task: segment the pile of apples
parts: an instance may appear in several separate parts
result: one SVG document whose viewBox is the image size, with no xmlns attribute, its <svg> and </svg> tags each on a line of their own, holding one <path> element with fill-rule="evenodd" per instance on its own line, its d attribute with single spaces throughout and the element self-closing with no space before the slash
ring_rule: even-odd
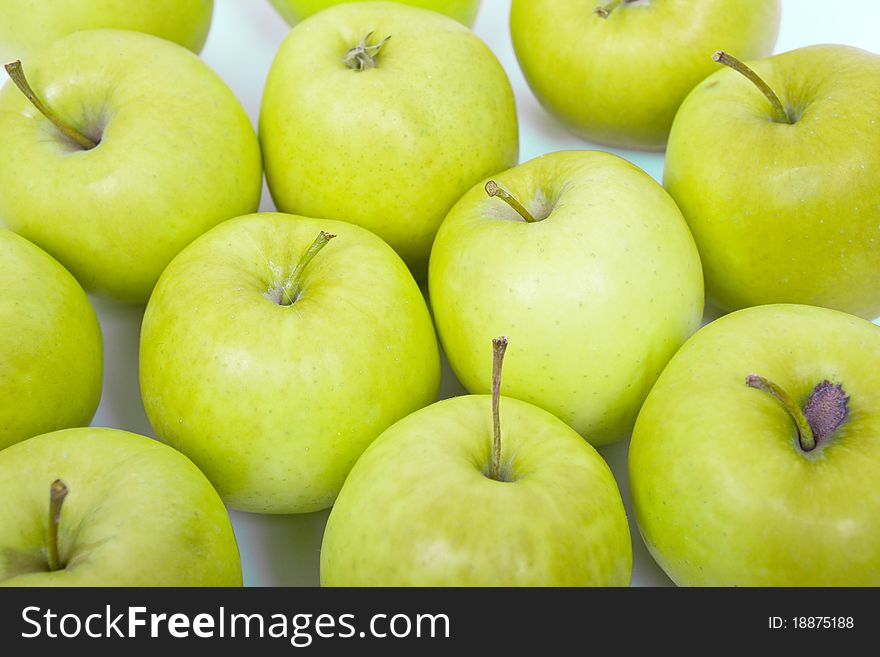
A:
<svg viewBox="0 0 880 657">
<path fill-rule="evenodd" d="M 263 95 L 257 136 L 233 92 L 198 56 L 213 13 L 211 0 L 0 0 L 0 47 L 10 78 L 0 92 L 0 533 L 0 585 L 240 585 L 242 568 L 226 507 L 262 514 L 306 513 L 331 507 L 320 559 L 324 585 L 628 585 L 632 575 L 632 544 L 621 495 L 596 447 L 631 437 L 628 472 L 638 529 L 655 560 L 680 585 L 880 585 L 880 328 L 871 323 L 880 311 L 880 56 L 846 46 L 814 46 L 770 57 L 780 25 L 779 0 L 597 0 L 512 0 L 510 27 L 517 58 L 536 96 L 565 126 L 595 143 L 667 152 L 663 187 L 622 157 L 591 150 L 550 153 L 520 164 L 516 107 L 507 75 L 487 46 L 470 31 L 479 0 L 387 2 L 271 1 L 294 27 L 277 53 Z M 103 339 L 86 291 L 122 302 L 146 303 L 138 355 L 143 406 L 159 441 L 111 428 L 88 428 L 101 396 Z M 440 347 L 469 394 L 438 402 Z M 278 213 L 257 213 L 264 173 Z M 706 299 L 721 317 L 700 329 Z M 647 23 L 663 43 L 642 43 Z"/>
</svg>

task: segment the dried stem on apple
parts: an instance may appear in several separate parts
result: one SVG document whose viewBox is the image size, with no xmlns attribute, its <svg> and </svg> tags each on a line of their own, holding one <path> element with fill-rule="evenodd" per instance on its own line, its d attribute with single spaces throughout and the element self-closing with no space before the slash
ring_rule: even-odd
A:
<svg viewBox="0 0 880 657">
<path fill-rule="evenodd" d="M 812 428 L 806 416 L 797 403 L 779 386 L 763 377 L 753 374 L 746 377 L 746 385 L 764 391 L 778 400 L 793 419 L 797 429 L 799 443 L 802 450 L 806 452 L 813 450 L 816 446 L 816 442 Z"/>
<path fill-rule="evenodd" d="M 47 554 L 49 570 L 56 571 L 62 568 L 60 561 L 58 550 L 58 530 L 60 523 L 61 510 L 65 499 L 69 492 L 68 486 L 61 480 L 59 479 L 51 483 L 50 490 L 49 513 L 47 535 Z"/>
<path fill-rule="evenodd" d="M 603 19 L 607 19 L 611 14 L 618 6 L 622 0 L 612 0 L 604 5 L 597 6 L 594 10 L 594 13 Z"/>
<path fill-rule="evenodd" d="M 378 56 L 381 50 L 391 37 L 390 35 L 377 44 L 371 45 L 366 45 L 372 36 L 372 31 L 363 38 L 359 44 L 349 49 L 343 61 L 347 67 L 357 72 L 376 67 L 378 66 Z"/>
<path fill-rule="evenodd" d="M 512 208 L 528 223 L 534 223 L 537 221 L 531 213 L 508 191 L 502 187 L 494 180 L 489 180 L 485 186 L 486 193 L 491 197 L 498 197 L 505 201 Z"/>
<path fill-rule="evenodd" d="M 507 337 L 502 336 L 492 340 L 493 352 L 492 387 L 491 386 L 492 401 L 493 438 L 490 477 L 497 481 L 503 481 L 501 459 L 500 399 L 501 377 L 503 360 L 508 342 Z"/>
<path fill-rule="evenodd" d="M 53 123 L 60 132 L 86 150 L 94 149 L 98 144 L 66 124 L 36 95 L 26 78 L 21 62 L 17 60 L 4 66 L 10 78 L 25 96 L 49 121 Z"/>
<path fill-rule="evenodd" d="M 616 9 L 622 4 L 628 4 L 636 2 L 636 0 L 612 0 L 603 5 L 595 6 L 594 13 L 603 19 L 607 19 L 615 9 Z"/>
<path fill-rule="evenodd" d="M 337 234 L 321 231 L 311 245 L 304 251 L 295 267 L 285 281 L 279 285 L 277 283 L 271 287 L 267 294 L 269 298 L 279 305 L 288 306 L 293 304 L 298 298 L 301 292 L 302 278 L 304 270 L 312 260 Z"/>
<path fill-rule="evenodd" d="M 770 86 L 753 70 L 744 63 L 735 57 L 723 51 L 717 51 L 712 55 L 712 59 L 716 62 L 723 64 L 737 71 L 751 81 L 766 97 L 770 103 L 777 122 L 790 124 L 794 122 L 785 109 L 780 99 Z"/>
</svg>

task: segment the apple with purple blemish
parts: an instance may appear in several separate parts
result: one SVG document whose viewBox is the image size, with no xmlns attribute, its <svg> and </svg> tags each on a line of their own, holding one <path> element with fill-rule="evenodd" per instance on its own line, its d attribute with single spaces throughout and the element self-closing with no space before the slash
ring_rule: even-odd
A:
<svg viewBox="0 0 880 657">
<path fill-rule="evenodd" d="M 748 586 L 880 586 L 880 413 L 880 327 L 854 316 L 827 309 L 800 305 L 767 305 L 740 311 L 713 322 L 690 339 L 669 363 L 642 408 L 631 440 L 629 468 L 633 503 L 640 531 L 652 555 L 675 582 L 681 585 Z"/>
</svg>

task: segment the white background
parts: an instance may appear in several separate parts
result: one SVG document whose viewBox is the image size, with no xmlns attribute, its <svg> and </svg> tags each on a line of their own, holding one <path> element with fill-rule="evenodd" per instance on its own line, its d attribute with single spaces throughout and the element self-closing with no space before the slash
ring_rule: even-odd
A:
<svg viewBox="0 0 880 657">
<path fill-rule="evenodd" d="M 276 51 L 289 30 L 266 0 L 216 0 L 213 26 L 202 56 L 234 90 L 256 127 L 264 81 Z M 231 515 L 239 543 L 246 585 L 317 585 L 320 543 L 327 512 L 296 516 L 260 516 L 232 511 Z M 105 351 L 104 393 L 93 425 L 115 427 L 152 436 L 139 396 L 137 373 L 138 334 L 143 308 L 115 304 L 101 299 L 93 298 L 104 331 Z M 782 25 L 776 53 L 815 43 L 845 43 L 880 53 L 880 3 L 875 0 L 784 0 Z M 555 150 L 593 148 L 587 143 L 570 135 L 541 109 L 521 75 L 510 43 L 507 20 L 510 0 L 485 0 L 474 31 L 492 48 L 509 75 L 516 97 L 520 122 L 521 162 Z M 631 518 L 635 585 L 667 585 L 671 583 L 648 555 Z M 626 467 L 627 441 L 600 450 L 614 472 L 630 513 Z M 615 150 L 659 180 L 662 172 L 662 155 Z M 444 397 L 464 392 L 446 367 L 441 393 Z M 265 188 L 260 210 L 275 209 Z"/>
</svg>

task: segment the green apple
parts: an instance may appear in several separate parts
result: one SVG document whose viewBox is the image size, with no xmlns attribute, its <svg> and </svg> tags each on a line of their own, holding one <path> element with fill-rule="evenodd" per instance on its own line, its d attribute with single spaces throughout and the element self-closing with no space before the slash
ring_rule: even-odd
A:
<svg viewBox="0 0 880 657">
<path fill-rule="evenodd" d="M 203 470 L 229 505 L 247 511 L 270 513 L 307 513 L 331 506 L 351 466 L 371 441 L 394 421 L 436 400 L 439 384 L 439 352 L 431 320 L 422 295 L 403 262 L 376 236 L 350 223 L 269 213 L 234 219 L 205 234 L 175 258 L 163 274 L 146 309 L 141 336 L 140 363 L 141 390 L 147 415 L 158 437 L 188 455 Z"/>
<path fill-rule="evenodd" d="M 503 338 L 494 340 L 493 395 L 461 396 L 436 403 L 395 423 L 368 448 L 351 472 L 328 519 L 321 552 L 321 584 L 327 586 L 623 586 L 630 583 L 632 555 L 630 535 L 623 505 L 614 477 L 600 455 L 573 430 L 553 415 L 525 402 L 500 396 L 501 361 L 507 341 Z"/>
<path fill-rule="evenodd" d="M 399 0 L 401 3 L 443 13 L 470 27 L 474 24 L 481 4 L 480 0 Z M 355 0 L 270 0 L 271 3 L 289 25 L 294 25 L 315 13 L 334 5 Z"/>
<path fill-rule="evenodd" d="M 268 185 L 277 207 L 284 212 L 348 220 L 375 232 L 396 250 L 420 280 L 424 279 L 432 240 L 445 214 L 467 189 L 484 177 L 516 164 L 518 149 L 517 121 L 512 90 L 503 69 L 485 44 L 469 30 L 443 15 L 390 2 L 359 2 L 328 8 L 294 28 L 279 49 L 267 80 L 261 109 L 260 128 Z"/>
<path fill-rule="evenodd" d="M 213 10 L 213 0 L 0 0 L 0 61 L 5 62 L 15 59 L 30 60 L 31 56 L 65 36 L 78 31 L 103 28 L 121 29 L 145 32 L 177 43 L 195 52 L 199 52 L 206 41 L 211 23 Z"/>
<path fill-rule="evenodd" d="M 238 549 L 227 512 L 215 490 L 200 471 L 181 454 L 147 437 L 113 429 L 79 428 L 40 435 L 0 451 L 0 586 L 241 586 L 242 578 Z"/>
<path fill-rule="evenodd" d="M 528 83 L 542 105 L 578 135 L 591 141 L 629 148 L 663 150 L 677 109 L 692 88 L 714 70 L 708 55 L 722 47 L 751 58 L 768 56 L 773 50 L 780 24 L 780 0 L 600 0 L 512 0 L 510 26 L 515 53 Z"/>
<path fill-rule="evenodd" d="M 683 104 L 671 132 L 663 181 L 689 223 L 702 258 L 709 301 L 724 311 L 768 303 L 797 303 L 829 307 L 873 320 L 880 312 L 880 184 L 880 56 L 846 46 L 823 45 L 799 49 L 746 65 L 723 52 L 714 57 L 740 70 L 721 69 L 698 86 Z"/>
<path fill-rule="evenodd" d="M 83 290 L 72 276 L 44 251 L 11 232 L 0 228 L 0 378 L 0 450 L 29 437 L 62 428 L 86 425 L 91 421 L 100 400 L 102 384 L 102 337 L 96 315 Z"/>
<path fill-rule="evenodd" d="M 165 265 L 195 237 L 225 219 L 256 210 L 261 192 L 261 162 L 258 142 L 245 112 L 227 85 L 196 56 L 176 44 L 142 33 L 112 30 L 78 32 L 57 42 L 23 69 L 10 65 L 11 80 L 0 91 L 0 143 L 6 156 L 0 159 L 0 222 L 45 249 L 71 271 L 87 289 L 99 290 L 125 301 L 145 302 Z M 36 94 L 32 103 L 21 90 Z"/>
<path fill-rule="evenodd" d="M 648 549 L 671 578 L 680 585 L 743 586 L 880 586 L 880 423 L 880 328 L 862 319 L 836 311 L 803 305 L 767 305 L 739 311 L 709 324 L 686 343 L 665 369 L 639 414 L 629 453 L 629 476 L 636 519 Z"/>
<path fill-rule="evenodd" d="M 670 357 L 700 324 L 703 307 L 703 289 L 699 256 L 679 210 L 662 188 L 641 170 L 617 156 L 593 151 L 571 151 L 542 156 L 496 176 L 486 187 L 501 198 L 491 198 L 480 184 L 463 196 L 441 225 L 431 256 L 429 282 L 431 303 L 444 351 L 457 377 L 471 393 L 488 392 L 487 347 L 492 336 L 505 331 L 517 346 L 507 365 L 506 394 L 542 407 L 564 420 L 595 446 L 615 441 L 630 431 L 642 402 Z M 519 207 L 518 212 L 502 202 L 501 197 Z"/>
</svg>

